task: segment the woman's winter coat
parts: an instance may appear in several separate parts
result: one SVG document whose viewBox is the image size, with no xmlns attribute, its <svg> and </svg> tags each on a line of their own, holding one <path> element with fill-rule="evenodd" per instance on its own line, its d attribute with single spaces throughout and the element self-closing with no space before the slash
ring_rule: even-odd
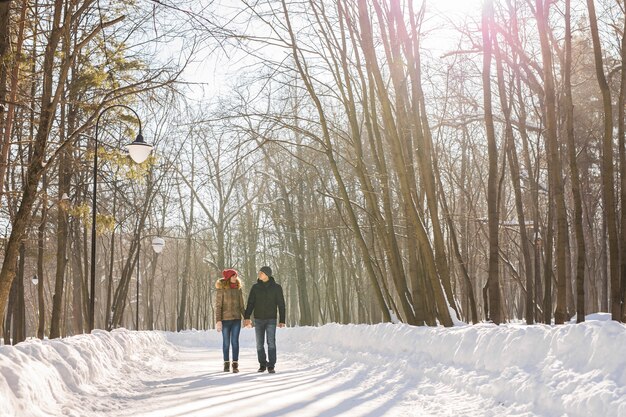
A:
<svg viewBox="0 0 626 417">
<path fill-rule="evenodd" d="M 241 320 L 245 307 L 241 282 L 238 277 L 233 289 L 231 285 L 230 280 L 220 279 L 216 282 L 216 287 L 218 290 L 216 296 L 216 322 L 227 320 Z"/>
</svg>

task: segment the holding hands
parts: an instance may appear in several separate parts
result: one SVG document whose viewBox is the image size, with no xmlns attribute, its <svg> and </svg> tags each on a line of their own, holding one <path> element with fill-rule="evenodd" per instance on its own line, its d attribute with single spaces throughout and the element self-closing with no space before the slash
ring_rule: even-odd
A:
<svg viewBox="0 0 626 417">
<path fill-rule="evenodd" d="M 221 332 L 222 330 L 222 322 L 220 321 L 219 320 L 216 324 L 216 328 L 217 332 Z"/>
<path fill-rule="evenodd" d="M 252 323 L 250 319 L 245 319 L 244 322 L 244 327 L 247 328 L 252 328 Z M 278 326 L 280 328 L 284 328 L 286 327 L 285 323 L 279 323 Z M 220 324 L 221 326 L 221 323 Z"/>
</svg>

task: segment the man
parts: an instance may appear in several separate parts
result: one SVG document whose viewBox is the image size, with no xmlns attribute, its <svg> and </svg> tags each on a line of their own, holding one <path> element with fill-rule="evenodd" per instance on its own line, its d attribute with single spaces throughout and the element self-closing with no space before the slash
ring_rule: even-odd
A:
<svg viewBox="0 0 626 417">
<path fill-rule="evenodd" d="M 276 351 L 277 309 L 279 318 L 277 326 L 281 328 L 285 327 L 285 304 L 282 287 L 276 283 L 272 275 L 272 269 L 268 266 L 264 266 L 259 270 L 257 283 L 252 286 L 248 299 L 247 305 L 244 315 L 244 326 L 251 327 L 250 315 L 254 312 L 254 319 L 258 360 L 260 365 L 258 372 L 263 372 L 267 369 L 269 373 L 275 373 Z M 267 335 L 268 357 L 266 357 L 265 346 L 265 339 Z"/>
</svg>

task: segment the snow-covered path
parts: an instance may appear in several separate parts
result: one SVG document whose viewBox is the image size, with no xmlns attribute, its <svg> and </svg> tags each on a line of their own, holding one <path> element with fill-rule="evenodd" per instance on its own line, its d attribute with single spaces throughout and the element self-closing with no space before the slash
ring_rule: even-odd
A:
<svg viewBox="0 0 626 417">
<path fill-rule="evenodd" d="M 159 417 L 168 416 L 229 416 L 262 417 L 295 416 L 356 416 L 368 417 L 381 416 L 459 416 L 463 415 L 482 416 L 510 415 L 491 401 L 486 401 L 468 394 L 459 393 L 448 387 L 426 383 L 418 384 L 405 378 L 406 363 L 384 364 L 373 366 L 347 360 L 339 361 L 312 357 L 296 352 L 279 352 L 279 362 L 276 374 L 257 373 L 256 352 L 251 348 L 244 348 L 240 357 L 241 369 L 240 374 L 225 373 L 220 369 L 222 362 L 221 353 L 216 349 L 182 347 L 165 368 L 137 377 L 131 392 L 126 385 L 124 397 L 115 392 L 105 395 L 97 395 L 90 403 L 99 405 L 90 411 L 111 416 Z M 111 387 L 104 386 L 97 392 L 104 392 Z"/>
<path fill-rule="evenodd" d="M 464 326 L 452 328 L 419 328 L 403 325 L 328 325 L 318 328 L 311 327 L 279 329 L 277 374 L 258 374 L 253 330 L 244 328 L 241 335 L 240 374 L 222 373 L 221 337 L 216 331 L 171 333 L 162 332 L 102 331 L 60 340 L 47 341 L 31 340 L 16 346 L 0 346 L 0 417 L 70 416 L 75 417 L 163 417 L 186 416 L 219 417 L 344 416 L 457 416 L 626 417 L 626 326 L 606 320 L 606 315 L 579 325 L 553 326 L 488 325 Z"/>
<path fill-rule="evenodd" d="M 377 380 L 382 376 L 367 378 L 364 368 L 348 367 L 337 369 L 327 360 L 321 360 L 293 354 L 282 354 L 278 373 L 272 375 L 267 373 L 260 374 L 256 373 L 256 353 L 251 349 L 244 349 L 240 358 L 242 370 L 238 375 L 221 372 L 221 354 L 215 350 L 184 348 L 177 359 L 173 361 L 170 372 L 156 376 L 153 380 L 144 381 L 137 393 L 141 400 L 130 399 L 125 409 L 114 415 L 123 416 L 256 416 L 260 417 L 297 415 L 302 416 L 329 416 L 350 414 L 356 416 L 380 416 L 389 411 L 391 415 L 401 415 L 394 392 L 383 392 L 389 383 L 377 386 Z M 150 395 L 141 395 L 148 390 Z"/>
</svg>

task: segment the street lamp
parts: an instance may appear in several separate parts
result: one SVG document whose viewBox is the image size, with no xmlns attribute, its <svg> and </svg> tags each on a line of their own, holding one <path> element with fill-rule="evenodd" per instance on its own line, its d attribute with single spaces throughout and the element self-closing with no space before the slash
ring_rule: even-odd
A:
<svg viewBox="0 0 626 417">
<path fill-rule="evenodd" d="M 92 213 L 91 248 L 90 283 L 89 318 L 89 331 L 91 332 L 95 326 L 95 289 L 96 255 L 96 215 L 97 193 L 98 154 L 98 141 L 99 125 L 100 119 L 104 113 L 113 108 L 120 107 L 130 111 L 134 114 L 139 124 L 139 132 L 135 140 L 127 146 L 130 157 L 137 163 L 141 163 L 145 161 L 152 150 L 152 146 L 144 142 L 142 134 L 141 121 L 137 113 L 131 108 L 125 105 L 117 104 L 108 107 L 101 111 L 96 121 L 95 132 L 95 144 L 94 155 L 93 178 Z"/>
<path fill-rule="evenodd" d="M 163 238 L 159 237 L 154 237 L 152 241 L 152 247 L 153 249 L 156 254 L 160 254 L 162 252 L 165 245 L 165 241 Z"/>
<path fill-rule="evenodd" d="M 39 280 L 37 275 L 35 274 L 32 278 L 32 282 L 34 285 L 38 285 Z"/>
</svg>

